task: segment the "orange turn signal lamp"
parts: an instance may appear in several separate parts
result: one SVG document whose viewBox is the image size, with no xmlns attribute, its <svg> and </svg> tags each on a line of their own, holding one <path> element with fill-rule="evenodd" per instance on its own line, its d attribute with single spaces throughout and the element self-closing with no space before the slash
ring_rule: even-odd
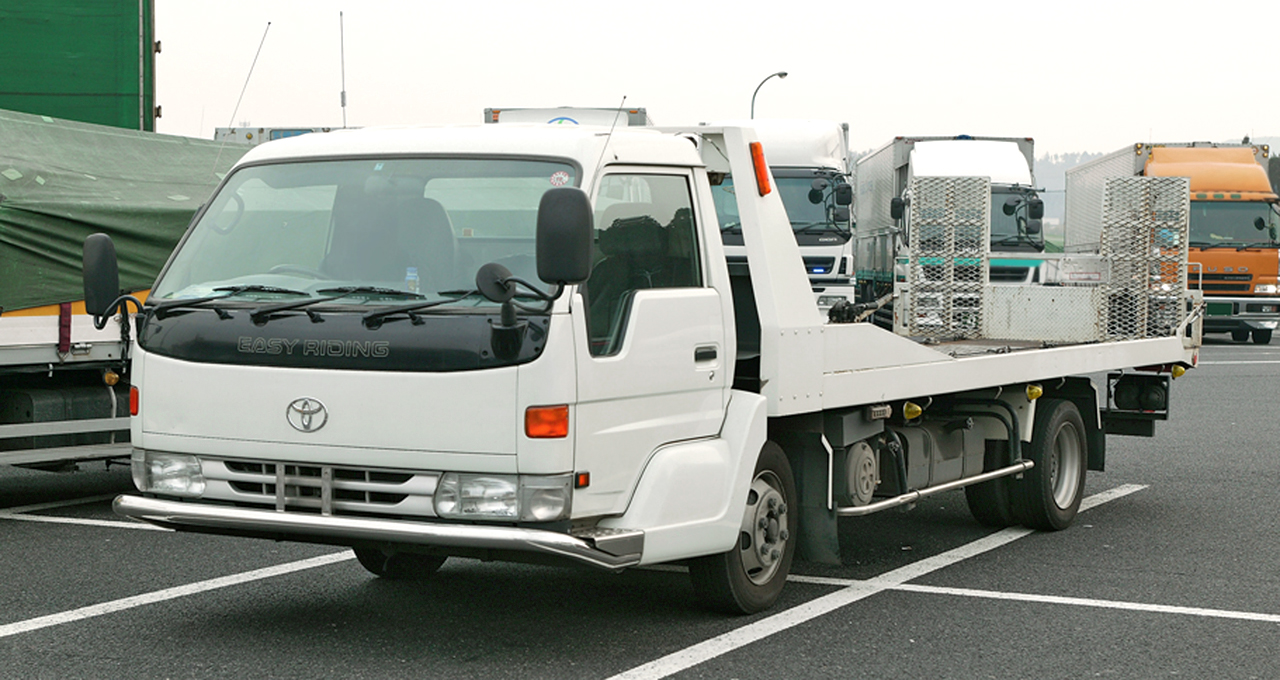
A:
<svg viewBox="0 0 1280 680">
<path fill-rule="evenodd" d="M 140 394 L 138 388 L 135 386 L 130 386 L 129 399 L 130 414 L 133 416 L 137 416 L 139 412 Z"/>
<path fill-rule="evenodd" d="M 750 142 L 749 148 L 755 174 L 759 195 L 764 196 L 771 192 L 771 185 L 768 172 L 768 167 L 765 161 L 762 144 L 759 142 Z"/>
<path fill-rule="evenodd" d="M 525 420 L 525 433 L 527 437 L 535 439 L 550 438 L 562 438 L 567 437 L 569 429 L 568 405 L 556 405 L 554 406 L 531 406 L 526 409 Z"/>
</svg>

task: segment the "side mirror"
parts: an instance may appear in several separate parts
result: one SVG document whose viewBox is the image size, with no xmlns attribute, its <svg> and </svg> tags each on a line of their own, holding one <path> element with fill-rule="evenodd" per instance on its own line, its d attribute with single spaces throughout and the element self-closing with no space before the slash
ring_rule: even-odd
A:
<svg viewBox="0 0 1280 680">
<path fill-rule="evenodd" d="M 1025 231 L 1027 235 L 1037 235 L 1041 233 L 1042 229 L 1042 220 L 1038 218 L 1034 218 L 1028 220 L 1025 226 Z"/>
<path fill-rule="evenodd" d="M 86 237 L 83 248 L 82 270 L 85 305 L 88 313 L 98 317 L 105 316 L 115 311 L 109 307 L 119 297 L 120 289 L 117 257 L 113 241 L 107 234 L 97 233 Z"/>
<path fill-rule="evenodd" d="M 840 223 L 847 223 L 850 219 L 850 210 L 848 206 L 839 205 L 833 209 L 832 216 L 834 221 Z"/>
<path fill-rule="evenodd" d="M 830 184 L 828 180 L 821 178 L 817 178 L 812 181 L 810 189 L 807 196 L 810 203 L 816 205 L 821 204 L 824 199 L 824 193 Z"/>
<path fill-rule="evenodd" d="M 1041 220 L 1044 216 L 1044 201 L 1038 198 L 1031 198 L 1028 203 L 1028 217 L 1032 220 Z"/>
<path fill-rule="evenodd" d="M 574 284 L 584 282 L 590 277 L 593 258 L 593 244 L 594 232 L 592 207 L 585 192 L 575 187 L 560 187 L 548 190 L 543 194 L 538 211 L 536 233 L 537 270 L 539 278 L 544 282 L 552 284 Z"/>
<path fill-rule="evenodd" d="M 846 183 L 838 183 L 835 188 L 835 202 L 837 206 L 850 206 L 853 202 L 853 185 Z"/>
<path fill-rule="evenodd" d="M 1008 197 L 1005 201 L 1002 207 L 1003 215 L 1010 216 L 1014 215 L 1017 207 L 1020 203 L 1020 199 L 1015 197 Z"/>
<path fill-rule="evenodd" d="M 901 219 L 903 217 L 905 210 L 905 203 L 901 197 L 895 197 L 891 199 L 890 208 L 890 215 L 892 219 L 897 220 Z"/>
<path fill-rule="evenodd" d="M 1261 217 L 1256 217 L 1253 224 L 1256 230 L 1260 231 L 1264 230 L 1267 226 L 1266 221 Z"/>
</svg>

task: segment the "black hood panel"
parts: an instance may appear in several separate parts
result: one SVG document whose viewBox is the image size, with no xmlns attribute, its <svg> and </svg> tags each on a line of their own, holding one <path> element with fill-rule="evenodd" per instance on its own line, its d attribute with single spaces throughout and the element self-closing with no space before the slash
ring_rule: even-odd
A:
<svg viewBox="0 0 1280 680">
<path fill-rule="evenodd" d="M 372 371 L 443 372 L 485 369 L 521 364 L 536 359 L 545 347 L 550 319 L 546 314 L 522 318 L 518 330 L 499 331 L 496 343 L 493 327 L 499 323 L 498 314 L 448 313 L 418 314 L 419 325 L 402 315 L 383 320 L 380 325 L 366 326 L 359 313 L 323 312 L 316 323 L 306 313 L 284 312 L 263 323 L 252 322 L 249 309 L 229 309 L 224 319 L 212 309 L 203 308 L 171 312 L 158 321 L 152 313 L 146 314 L 139 336 L 139 345 L 151 353 L 201 363 Z"/>
</svg>

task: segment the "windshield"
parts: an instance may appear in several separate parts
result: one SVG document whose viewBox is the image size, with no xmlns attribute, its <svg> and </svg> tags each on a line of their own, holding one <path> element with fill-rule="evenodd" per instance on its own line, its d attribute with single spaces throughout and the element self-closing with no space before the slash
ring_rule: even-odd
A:
<svg viewBox="0 0 1280 680">
<path fill-rule="evenodd" d="M 828 185 L 823 194 L 823 199 L 814 204 L 809 198 L 816 175 L 813 171 L 806 172 L 804 177 L 779 177 L 776 170 L 774 178 L 774 184 L 781 198 L 794 231 L 807 231 L 824 230 L 847 231 L 848 223 L 837 224 L 831 219 L 829 205 L 833 205 L 831 196 L 834 179 L 828 179 Z M 725 230 L 739 228 L 740 221 L 732 176 L 726 175 L 721 185 L 712 187 L 714 203 L 721 228 Z"/>
<path fill-rule="evenodd" d="M 1028 200 L 1037 196 L 1030 188 L 1005 187 L 999 188 L 993 187 L 991 205 L 991 240 L 993 251 L 1006 250 L 1018 245 L 1032 247 L 1038 250 L 1043 249 L 1043 232 L 1028 235 L 1026 228 L 1028 217 Z"/>
<path fill-rule="evenodd" d="M 1275 243 L 1275 215 L 1270 204 L 1262 201 L 1193 201 L 1191 205 L 1190 240 L 1193 246 L 1214 246 L 1271 245 Z M 1264 227 L 1258 230 L 1256 223 L 1258 218 L 1262 219 Z"/>
<path fill-rule="evenodd" d="M 220 296 L 231 287 L 236 299 L 248 302 L 305 300 L 301 295 L 339 300 L 338 304 L 404 305 L 408 300 L 442 298 L 441 292 L 473 289 L 476 269 L 489 262 L 501 262 L 516 276 L 536 284 L 535 238 L 537 211 L 543 193 L 554 186 L 577 185 L 577 168 L 561 162 L 501 159 L 371 159 L 285 163 L 246 167 L 236 171 L 213 199 L 158 281 L 151 298 L 157 301 Z M 467 305 L 487 305 L 482 296 L 469 296 Z"/>
</svg>

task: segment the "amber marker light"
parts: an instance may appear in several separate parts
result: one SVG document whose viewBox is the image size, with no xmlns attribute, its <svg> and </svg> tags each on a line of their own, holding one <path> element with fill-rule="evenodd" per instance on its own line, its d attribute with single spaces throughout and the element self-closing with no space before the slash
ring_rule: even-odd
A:
<svg viewBox="0 0 1280 680">
<path fill-rule="evenodd" d="M 130 414 L 133 416 L 137 416 L 139 412 L 140 394 L 138 388 L 135 386 L 130 386 L 129 399 Z"/>
<path fill-rule="evenodd" d="M 1178 378 L 1185 374 L 1186 368 L 1179 364 L 1175 364 L 1171 369 L 1171 374 L 1174 379 Z"/>
<path fill-rule="evenodd" d="M 587 488 L 590 484 L 590 472 L 579 472 L 575 474 L 574 483 L 574 488 Z"/>
<path fill-rule="evenodd" d="M 563 438 L 568 436 L 568 405 L 557 405 L 555 406 L 536 406 L 527 408 L 525 418 L 525 435 L 530 438 Z"/>
<path fill-rule="evenodd" d="M 922 414 L 923 410 L 919 405 L 912 402 L 905 402 L 902 409 L 903 417 L 907 420 L 911 420 L 917 418 Z"/>
<path fill-rule="evenodd" d="M 103 381 L 108 386 L 113 386 L 117 384 L 120 378 L 119 374 L 112 370 L 108 369 L 103 372 Z"/>
<path fill-rule="evenodd" d="M 771 186 L 768 173 L 768 168 L 765 161 L 763 147 L 760 142 L 750 142 L 749 147 L 760 197 L 771 193 Z"/>
<path fill-rule="evenodd" d="M 1043 395 L 1043 389 L 1041 385 L 1035 384 L 1026 384 L 1026 395 L 1029 400 L 1034 401 Z"/>
</svg>

